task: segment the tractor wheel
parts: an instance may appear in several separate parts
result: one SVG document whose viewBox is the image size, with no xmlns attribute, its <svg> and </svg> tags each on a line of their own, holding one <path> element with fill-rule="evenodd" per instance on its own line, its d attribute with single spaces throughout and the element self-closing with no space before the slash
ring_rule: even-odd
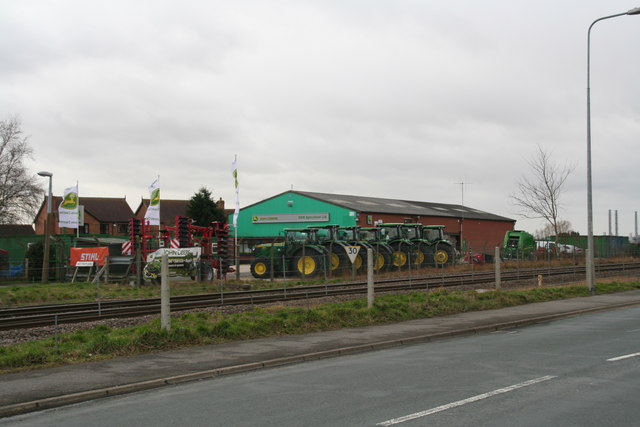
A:
<svg viewBox="0 0 640 427">
<path fill-rule="evenodd" d="M 389 269 L 392 263 L 391 262 L 392 258 L 390 254 L 385 250 L 379 250 L 381 251 L 373 250 L 373 270 L 377 272 L 385 271 Z"/>
<path fill-rule="evenodd" d="M 409 253 L 401 248 L 399 247 L 393 249 L 393 266 L 398 269 L 401 269 L 407 265 L 409 258 Z"/>
<path fill-rule="evenodd" d="M 366 259 L 364 256 L 362 256 L 361 252 L 357 254 L 354 260 L 353 265 L 356 271 L 358 271 L 363 268 L 367 269 L 366 268 L 367 264 Z"/>
<path fill-rule="evenodd" d="M 271 259 L 264 257 L 258 257 L 251 262 L 250 268 L 251 274 L 256 278 L 263 279 L 271 277 Z"/>
<path fill-rule="evenodd" d="M 421 244 L 420 243 L 414 252 L 414 256 L 412 259 L 413 263 L 416 267 L 420 267 L 424 265 L 426 261 L 426 255 L 425 246 Z"/>
<path fill-rule="evenodd" d="M 330 271 L 333 273 L 343 271 L 345 271 L 350 263 L 348 258 L 343 248 L 339 245 L 335 245 L 330 248 L 328 252 L 328 258 Z"/>
<path fill-rule="evenodd" d="M 293 271 L 297 276 L 312 277 L 316 276 L 320 272 L 322 264 L 320 258 L 317 254 L 313 253 L 308 253 L 303 256 L 300 252 L 294 256 L 292 266 Z"/>
<path fill-rule="evenodd" d="M 446 244 L 438 244 L 435 248 L 434 259 L 436 266 L 444 266 L 449 265 L 453 262 L 454 258 L 454 250 L 450 245 Z"/>
<path fill-rule="evenodd" d="M 434 267 L 435 265 L 435 255 L 432 247 L 422 246 L 423 252 L 425 257 L 423 266 L 426 267 Z"/>
</svg>

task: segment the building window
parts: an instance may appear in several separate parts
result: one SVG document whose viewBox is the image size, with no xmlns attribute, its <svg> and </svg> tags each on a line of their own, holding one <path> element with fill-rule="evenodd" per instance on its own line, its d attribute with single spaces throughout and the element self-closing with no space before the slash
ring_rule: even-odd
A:
<svg viewBox="0 0 640 427">
<path fill-rule="evenodd" d="M 100 234 L 109 234 L 109 224 L 100 223 Z"/>
<path fill-rule="evenodd" d="M 128 224 L 118 224 L 117 230 L 118 234 L 127 234 L 128 232 Z"/>
<path fill-rule="evenodd" d="M 373 223 L 373 216 L 371 215 L 367 215 L 367 223 L 368 225 L 372 225 Z"/>
<path fill-rule="evenodd" d="M 89 234 L 89 224 L 85 223 L 80 228 L 80 233 L 83 234 Z"/>
</svg>

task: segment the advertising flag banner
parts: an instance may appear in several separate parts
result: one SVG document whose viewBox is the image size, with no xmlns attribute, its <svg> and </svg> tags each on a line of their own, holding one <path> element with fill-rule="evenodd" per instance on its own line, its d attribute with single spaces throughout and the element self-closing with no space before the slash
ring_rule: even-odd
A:
<svg viewBox="0 0 640 427">
<path fill-rule="evenodd" d="M 145 220 L 148 220 L 150 225 L 160 225 L 160 188 L 159 177 L 149 186 L 150 200 L 149 205 L 145 214 Z"/>
<path fill-rule="evenodd" d="M 237 220 L 239 213 L 240 208 L 239 201 L 239 186 L 238 182 L 237 159 L 237 155 L 232 164 L 232 174 L 234 178 L 235 194 L 235 208 L 233 218 L 233 227 L 236 228 L 237 226 Z"/>
<path fill-rule="evenodd" d="M 73 228 L 77 229 L 79 226 L 79 206 L 78 185 L 64 189 L 63 199 L 58 208 L 59 218 L 59 228 Z"/>
</svg>

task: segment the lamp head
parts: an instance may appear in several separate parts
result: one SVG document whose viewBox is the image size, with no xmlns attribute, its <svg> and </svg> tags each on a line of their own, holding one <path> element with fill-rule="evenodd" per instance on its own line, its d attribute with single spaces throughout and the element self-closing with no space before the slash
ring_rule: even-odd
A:
<svg viewBox="0 0 640 427">
<path fill-rule="evenodd" d="M 632 9 L 625 13 L 628 15 L 636 15 L 640 14 L 640 7 L 635 7 L 637 8 Z"/>
<path fill-rule="evenodd" d="M 46 171 L 41 171 L 37 173 L 39 176 L 46 177 L 51 177 L 54 175 L 50 172 Z"/>
</svg>

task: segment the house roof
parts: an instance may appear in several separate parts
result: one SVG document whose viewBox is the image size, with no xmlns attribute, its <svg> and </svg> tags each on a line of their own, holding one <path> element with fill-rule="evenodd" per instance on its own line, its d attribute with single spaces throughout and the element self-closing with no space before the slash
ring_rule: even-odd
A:
<svg viewBox="0 0 640 427">
<path fill-rule="evenodd" d="M 163 224 L 173 224 L 176 216 L 186 216 L 189 200 L 177 200 L 161 199 L 160 206 L 160 222 Z M 135 215 L 137 217 L 142 217 L 146 209 L 149 205 L 149 199 L 142 199 L 140 204 L 136 210 Z M 224 209 L 225 215 L 229 215 L 235 211 L 232 209 Z"/>
<path fill-rule="evenodd" d="M 79 197 L 80 205 L 84 206 L 85 213 L 89 214 L 101 222 L 127 222 L 133 215 L 133 211 L 124 198 L 88 197 Z M 52 199 L 52 210 L 55 212 L 62 201 L 62 197 L 55 195 Z M 47 207 L 46 196 L 39 210 L 36 219 Z"/>
<path fill-rule="evenodd" d="M 189 201 L 187 200 L 181 200 L 161 199 L 160 206 L 160 222 L 163 224 L 173 224 L 176 216 L 185 216 Z M 140 204 L 136 210 L 135 214 L 137 216 L 142 213 L 146 212 L 146 209 L 149 205 L 149 199 L 142 199 Z"/>
<path fill-rule="evenodd" d="M 34 235 L 35 231 L 32 225 L 28 224 L 24 225 L 25 224 L 0 224 L 0 236 L 9 236 L 30 235 Z"/>
<path fill-rule="evenodd" d="M 359 212 L 371 212 L 387 214 L 400 214 L 439 217 L 443 217 L 475 219 L 516 222 L 513 219 L 478 210 L 467 206 L 419 201 L 411 201 L 399 199 L 391 199 L 370 197 L 364 196 L 298 191 L 291 190 L 277 195 L 271 198 L 290 193 L 297 194 L 339 206 Z"/>
</svg>

